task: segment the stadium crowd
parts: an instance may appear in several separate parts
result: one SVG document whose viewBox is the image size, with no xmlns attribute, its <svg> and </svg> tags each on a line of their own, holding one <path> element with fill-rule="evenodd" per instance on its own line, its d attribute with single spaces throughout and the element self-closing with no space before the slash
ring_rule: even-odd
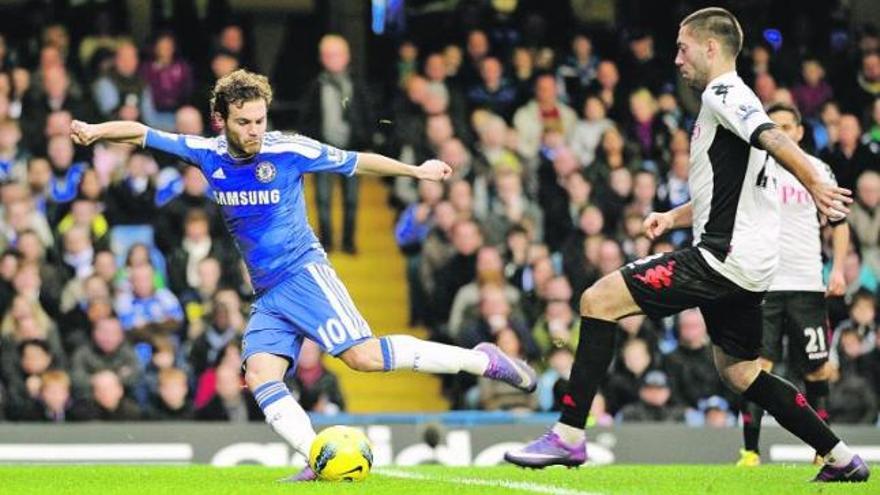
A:
<svg viewBox="0 0 880 495">
<path fill-rule="evenodd" d="M 382 80 L 369 80 L 349 69 L 351 48 L 341 35 L 324 36 L 316 50 L 322 69 L 301 94 L 296 131 L 336 146 L 356 150 L 374 149 L 414 164 L 435 156 L 454 166 L 454 179 L 444 184 L 399 179 L 388 183 L 389 203 L 399 214 L 393 234 L 406 259 L 410 325 L 429 327 L 433 339 L 469 347 L 488 340 L 542 370 L 538 392 L 529 396 L 494 382 L 453 377 L 444 382 L 454 408 L 556 411 L 578 339 L 578 299 L 584 288 L 626 263 L 690 243 L 690 231 L 679 230 L 652 242 L 640 231 L 645 215 L 687 203 L 689 133 L 700 102 L 676 77 L 671 57 L 658 54 L 652 31 L 625 26 L 618 38 L 620 49 L 602 53 L 586 28 L 559 45 L 525 42 L 520 32 L 489 23 L 441 44 L 403 39 Z M 149 43 L 141 46 L 119 33 L 117 16 L 102 10 L 88 30 L 49 21 L 35 36 L 0 36 L 0 417 L 14 421 L 177 419 L 248 421 L 263 416 L 240 379 L 240 341 L 252 296 L 247 276 L 199 171 L 161 155 L 103 143 L 90 150 L 74 148 L 68 134 L 71 120 L 135 119 L 165 131 L 211 135 L 208 96 L 214 81 L 240 67 L 253 67 L 247 31 L 235 23 L 216 22 L 209 47 L 182 42 L 193 34 L 157 28 Z M 852 32 L 849 41 L 807 50 L 782 49 L 769 38 L 749 36 L 739 72 L 766 105 L 783 101 L 799 107 L 808 131 L 802 147 L 829 163 L 841 184 L 854 190 L 851 249 L 845 261 L 846 296 L 829 301 L 833 376 L 829 411 L 833 422 L 876 424 L 880 391 L 880 339 L 876 338 L 880 243 L 880 34 L 870 26 Z M 636 315 L 620 321 L 620 353 L 592 411 L 590 422 L 677 421 L 718 426 L 733 424 L 737 401 L 722 385 L 713 365 L 705 325 L 698 309 L 657 322 Z M 309 343 L 288 383 L 307 410 L 332 414 L 346 408 L 336 378 L 322 366 L 318 346 Z M 345 205 L 342 250 L 356 254 L 357 178 L 343 178 Z M 316 179 L 321 242 L 333 250 L 329 216 L 332 175 Z"/>
</svg>

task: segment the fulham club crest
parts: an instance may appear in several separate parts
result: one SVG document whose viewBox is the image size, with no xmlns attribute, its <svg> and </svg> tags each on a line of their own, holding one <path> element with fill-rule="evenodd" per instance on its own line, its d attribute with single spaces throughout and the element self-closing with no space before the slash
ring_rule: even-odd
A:
<svg viewBox="0 0 880 495">
<path fill-rule="evenodd" d="M 264 183 L 268 183 L 272 181 L 276 176 L 276 168 L 271 162 L 265 161 L 258 164 L 255 170 L 256 177 L 260 182 Z"/>
</svg>

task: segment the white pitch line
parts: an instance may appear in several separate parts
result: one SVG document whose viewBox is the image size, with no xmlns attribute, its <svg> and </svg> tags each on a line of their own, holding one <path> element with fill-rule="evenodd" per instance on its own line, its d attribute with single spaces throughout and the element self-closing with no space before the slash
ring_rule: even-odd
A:
<svg viewBox="0 0 880 495">
<path fill-rule="evenodd" d="M 602 495 L 595 492 L 588 492 L 535 483 L 514 481 L 484 479 L 476 478 L 461 478 L 435 477 L 422 474 L 399 470 L 391 469 L 381 469 L 374 472 L 377 474 L 397 478 L 460 484 L 469 485 L 506 488 L 514 490 L 518 490 L 551 495 Z"/>
</svg>

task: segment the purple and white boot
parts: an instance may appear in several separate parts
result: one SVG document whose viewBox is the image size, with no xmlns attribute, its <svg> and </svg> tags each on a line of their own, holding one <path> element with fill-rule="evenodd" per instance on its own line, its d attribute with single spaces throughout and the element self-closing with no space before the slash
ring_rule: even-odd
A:
<svg viewBox="0 0 880 495">
<path fill-rule="evenodd" d="M 847 466 L 840 468 L 825 464 L 813 480 L 813 482 L 864 482 L 869 479 L 870 473 L 868 466 L 858 455 L 855 455 L 852 460 Z"/>
<path fill-rule="evenodd" d="M 310 466 L 306 465 L 298 474 L 279 480 L 281 482 L 290 483 L 301 482 L 317 481 L 317 476 Z"/>
<path fill-rule="evenodd" d="M 489 364 L 482 376 L 492 379 L 505 382 L 527 393 L 533 393 L 537 386 L 537 376 L 535 371 L 525 362 L 519 359 L 512 358 L 506 354 L 494 344 L 488 343 L 481 343 L 474 347 L 474 350 L 482 352 L 488 356 L 489 360 Z"/>
<path fill-rule="evenodd" d="M 573 445 L 567 444 L 551 429 L 537 439 L 521 448 L 506 452 L 504 457 L 506 461 L 521 467 L 541 469 L 553 465 L 560 465 L 570 467 L 574 467 L 582 465 L 587 460 L 585 439 Z"/>
</svg>

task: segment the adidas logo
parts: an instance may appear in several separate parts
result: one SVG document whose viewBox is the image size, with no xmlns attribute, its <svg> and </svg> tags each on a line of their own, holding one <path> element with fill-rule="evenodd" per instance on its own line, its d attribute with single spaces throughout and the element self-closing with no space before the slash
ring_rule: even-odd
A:
<svg viewBox="0 0 880 495">
<path fill-rule="evenodd" d="M 224 172 L 222 168 L 218 168 L 212 175 L 211 177 L 215 179 L 226 179 L 225 173 Z"/>
</svg>

